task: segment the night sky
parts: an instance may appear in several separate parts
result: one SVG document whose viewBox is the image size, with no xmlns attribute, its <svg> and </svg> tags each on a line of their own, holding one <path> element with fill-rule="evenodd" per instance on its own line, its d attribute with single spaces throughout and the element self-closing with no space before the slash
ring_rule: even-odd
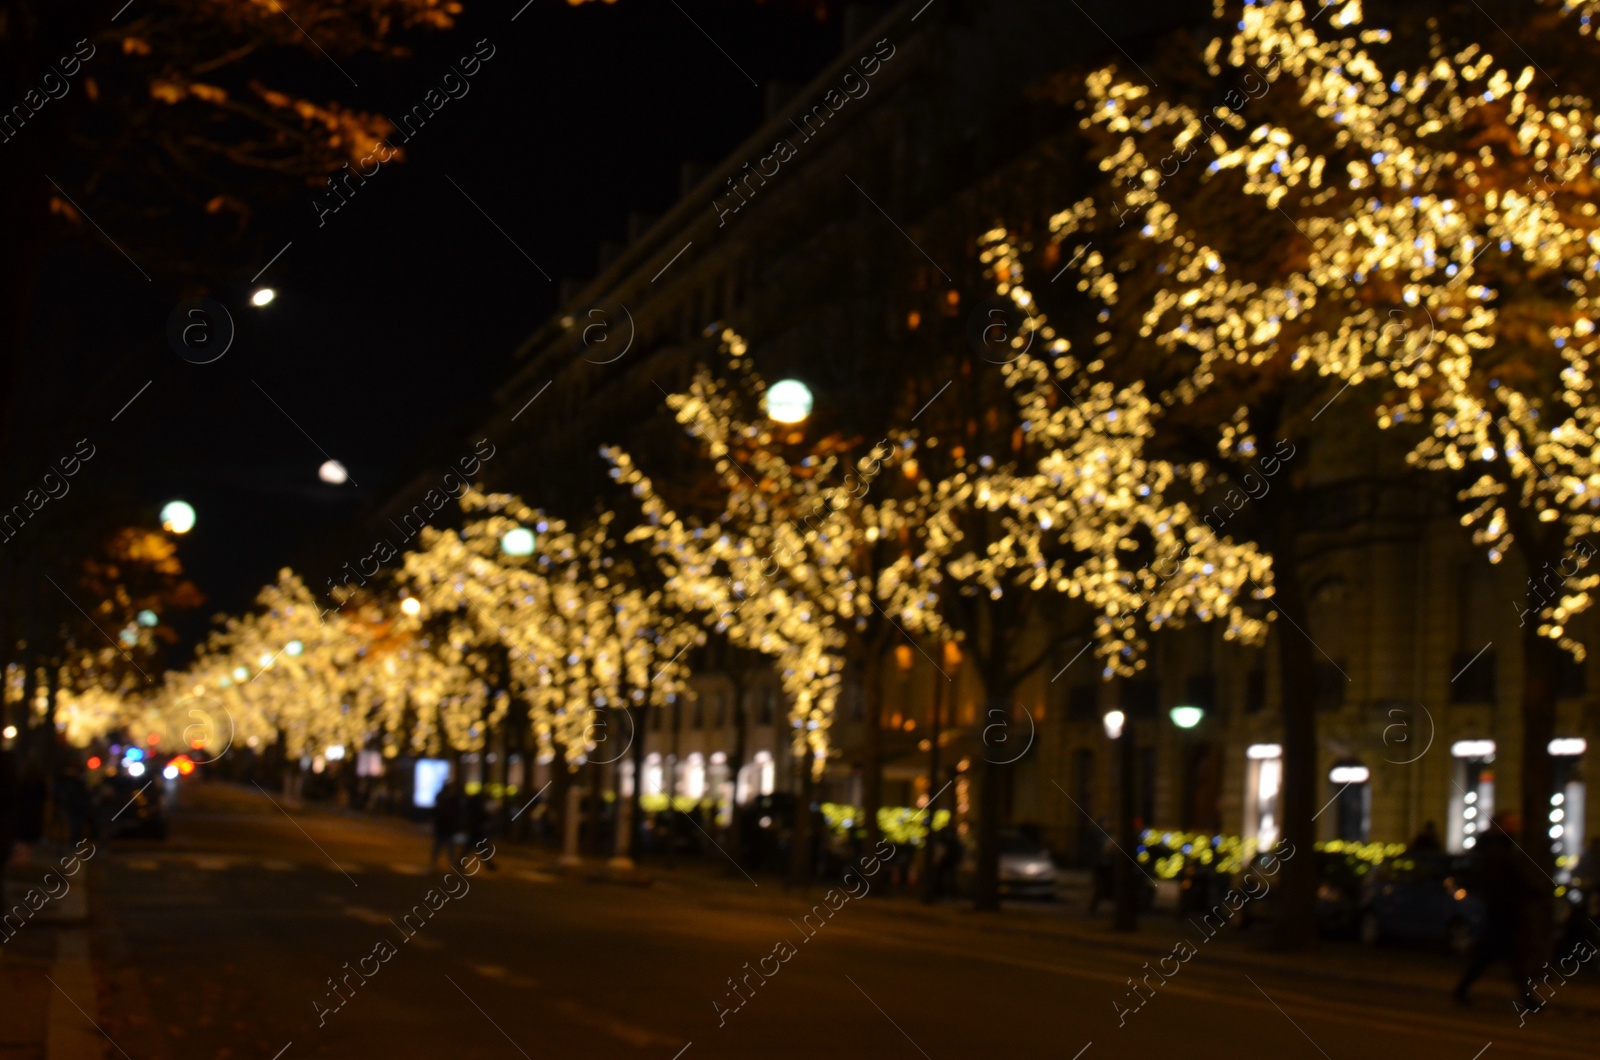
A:
<svg viewBox="0 0 1600 1060">
<path fill-rule="evenodd" d="M 32 320 L 33 348 L 19 395 L 5 478 L 18 491 L 86 436 L 97 451 L 58 504 L 110 508 L 153 523 L 161 502 L 179 496 L 196 506 L 200 521 L 182 545 L 183 560 L 210 603 L 181 626 L 196 635 L 214 612 L 242 610 L 263 582 L 345 528 L 404 481 L 428 445 L 467 434 L 483 412 L 518 343 L 555 309 L 559 280 L 594 275 L 600 241 L 624 242 L 629 213 L 659 214 L 676 201 L 683 161 L 715 162 L 763 119 L 764 86 L 773 79 L 803 83 L 838 52 L 841 26 L 807 8 L 732 0 L 633 0 L 571 8 L 559 0 L 536 0 L 513 22 L 518 3 L 470 1 L 456 30 L 414 36 L 415 54 L 397 63 L 340 59 L 346 73 L 314 53 L 303 60 L 325 67 L 327 97 L 392 116 L 420 101 L 459 56 L 494 49 L 461 98 L 451 100 L 406 146 L 406 163 L 385 165 L 319 228 L 311 190 L 286 180 L 280 201 L 257 204 L 252 226 L 258 256 L 203 282 L 204 292 L 228 308 L 238 329 L 231 349 L 213 364 L 193 365 L 176 356 L 164 338 L 169 314 L 196 285 L 159 261 L 130 261 L 102 239 L 59 246 L 46 267 Z M 291 242 L 259 280 L 280 295 L 264 310 L 248 305 L 252 276 Z M 353 481 L 337 487 L 318 481 L 318 466 L 330 455 L 347 466 Z"/>
</svg>

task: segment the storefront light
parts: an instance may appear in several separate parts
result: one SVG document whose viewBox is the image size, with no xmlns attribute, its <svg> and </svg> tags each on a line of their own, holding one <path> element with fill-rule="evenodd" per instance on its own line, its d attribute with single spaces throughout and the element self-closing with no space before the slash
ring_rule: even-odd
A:
<svg viewBox="0 0 1600 1060">
<path fill-rule="evenodd" d="M 1461 740 L 1455 742 L 1451 748 L 1452 757 L 1461 758 L 1487 758 L 1493 756 L 1496 751 L 1495 740 Z"/>
</svg>

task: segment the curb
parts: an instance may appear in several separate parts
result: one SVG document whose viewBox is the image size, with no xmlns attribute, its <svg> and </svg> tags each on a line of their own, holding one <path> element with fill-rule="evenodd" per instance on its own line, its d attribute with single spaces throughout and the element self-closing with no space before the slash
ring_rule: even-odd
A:
<svg viewBox="0 0 1600 1060">
<path fill-rule="evenodd" d="M 84 926 L 59 926 L 67 923 L 86 924 L 88 917 L 87 882 L 84 878 L 61 899 L 62 908 L 57 919 L 57 957 L 49 976 L 54 987 L 47 1007 L 45 1054 L 47 1060 L 105 1060 L 105 1045 L 98 1024 L 98 993 L 93 971 L 89 930 Z"/>
</svg>

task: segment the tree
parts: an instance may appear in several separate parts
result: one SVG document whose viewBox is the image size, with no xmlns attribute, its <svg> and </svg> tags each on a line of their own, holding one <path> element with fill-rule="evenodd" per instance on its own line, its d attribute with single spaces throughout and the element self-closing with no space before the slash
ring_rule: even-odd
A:
<svg viewBox="0 0 1600 1060">
<path fill-rule="evenodd" d="M 628 536 L 648 543 L 664 567 L 667 595 L 682 609 L 703 616 L 736 647 L 773 656 L 791 707 L 797 758 L 803 763 L 802 788 L 806 791 L 831 753 L 829 735 L 843 674 L 855 670 L 863 693 L 863 822 L 869 845 L 877 841 L 881 787 L 882 663 L 890 642 L 905 635 L 892 618 L 908 605 L 907 589 L 882 577 L 904 553 L 907 532 L 918 516 L 913 495 L 903 507 L 892 500 L 865 500 L 870 491 L 884 492 L 880 478 L 895 452 L 887 439 L 872 445 L 837 431 L 808 439 L 804 429 L 771 420 L 762 412 L 766 383 L 752 365 L 747 342 L 730 328 L 719 335 L 720 370 L 700 369 L 687 393 L 670 395 L 668 402 L 711 471 L 699 485 L 712 499 L 680 513 L 622 448 L 607 448 L 616 479 L 639 496 L 646 521 Z M 802 809 L 802 831 L 810 826 L 808 796 Z"/>
<path fill-rule="evenodd" d="M 118 247 L 135 261 L 175 263 L 178 270 L 221 259 L 238 268 L 254 201 L 293 185 L 318 187 L 358 166 L 393 129 L 387 119 L 323 96 L 333 61 L 359 56 L 405 56 L 407 31 L 450 28 L 463 7 L 457 0 L 375 0 L 357 5 L 331 0 L 300 0 L 289 11 L 275 3 L 226 0 L 199 5 L 171 0 L 44 5 L 8 0 L 0 4 L 0 41 L 8 111 L 0 122 L 0 216 L 9 252 L 0 258 L 0 287 L 5 299 L 0 340 L 0 384 L 13 393 L 39 266 L 51 247 L 66 235 L 101 240 L 95 225 L 115 234 Z M 11 428 L 9 416 L 0 417 L 0 438 Z"/>
<path fill-rule="evenodd" d="M 1266 623 L 1253 615 L 1252 597 L 1272 590 L 1271 562 L 1254 547 L 1215 538 L 1181 496 L 1199 485 L 1201 469 L 1152 457 L 1145 452 L 1164 407 L 1140 382 L 1122 385 L 1093 376 L 1099 366 L 1072 353 L 1073 343 L 1036 309 L 1036 298 L 1025 285 L 1019 246 L 1002 228 L 980 239 L 980 255 L 1001 302 L 998 332 L 987 329 L 956 367 L 955 399 L 940 407 L 912 452 L 925 519 L 912 530 L 916 546 L 897 566 L 894 577 L 912 589 L 906 620 L 915 629 L 934 616 L 961 639 L 981 680 L 987 719 L 1010 717 L 1016 692 L 1058 647 L 1054 639 L 1030 634 L 1039 624 L 1063 628 L 1060 615 L 1043 610 L 1050 599 L 1079 602 L 1089 617 L 1088 630 L 1105 679 L 1131 676 L 1143 668 L 1149 633 L 1193 620 L 1223 622 L 1225 636 L 1254 642 L 1265 636 Z M 987 756 L 979 796 L 976 905 L 997 908 L 1001 765 Z"/>
<path fill-rule="evenodd" d="M 1174 397 L 1168 446 L 1207 458 L 1215 483 L 1262 481 L 1269 440 L 1332 440 L 1335 420 L 1369 453 L 1359 420 L 1397 429 L 1412 443 L 1409 461 L 1461 481 L 1469 523 L 1495 563 L 1514 542 L 1532 572 L 1563 569 L 1523 629 L 1523 819 L 1542 822 L 1548 796 L 1557 642 L 1581 653 L 1569 623 L 1588 603 L 1588 580 L 1566 581 L 1566 558 L 1591 528 L 1587 375 L 1588 284 L 1593 271 L 1592 148 L 1575 132 L 1592 124 L 1592 106 L 1584 96 L 1544 103 L 1534 86 L 1552 69 L 1568 93 L 1594 79 L 1570 19 L 1582 13 L 1543 4 L 1512 29 L 1520 58 L 1503 67 L 1490 52 L 1505 30 L 1474 4 L 1414 6 L 1384 29 L 1369 26 L 1358 3 L 1312 12 L 1295 2 L 1230 9 L 1203 50 L 1175 41 L 1161 53 L 1158 91 L 1110 66 L 1090 75 L 1082 123 L 1090 152 L 1112 183 L 1051 219 L 1053 252 L 1080 247 L 1078 290 L 1103 304 L 1099 356 L 1113 373 L 1159 379 Z M 1278 638 L 1284 688 L 1285 826 L 1296 848 L 1312 841 L 1316 782 L 1314 716 L 1288 696 L 1311 687 L 1315 648 L 1303 638 Z M 1277 604 L 1285 615 L 1306 612 L 1294 555 L 1308 526 L 1303 491 L 1289 474 L 1250 530 L 1278 560 Z M 1287 864 L 1278 941 L 1299 946 L 1312 938 L 1315 880 L 1309 864 Z M 1529 852 L 1548 869 L 1548 841 L 1541 826 L 1526 835 Z"/>
</svg>

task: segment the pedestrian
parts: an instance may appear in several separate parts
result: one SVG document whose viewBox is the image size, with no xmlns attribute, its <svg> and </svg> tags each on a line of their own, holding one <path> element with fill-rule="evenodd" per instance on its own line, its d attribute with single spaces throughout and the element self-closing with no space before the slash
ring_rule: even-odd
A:
<svg viewBox="0 0 1600 1060">
<path fill-rule="evenodd" d="M 1102 901 L 1113 899 L 1114 859 L 1116 852 L 1116 844 L 1104 827 L 1107 822 L 1102 818 L 1098 823 L 1101 833 L 1105 836 L 1091 869 L 1091 891 L 1086 912 L 1090 915 L 1094 915 Z"/>
<path fill-rule="evenodd" d="M 1436 852 L 1442 849 L 1435 822 L 1431 820 L 1424 822 L 1421 831 L 1410 841 L 1409 850 L 1415 852 Z"/>
<path fill-rule="evenodd" d="M 55 796 L 57 804 L 66 820 L 72 846 L 76 846 L 85 835 L 90 806 L 90 799 L 82 768 L 76 763 L 69 763 L 57 779 Z"/>
<path fill-rule="evenodd" d="M 463 815 L 462 830 L 465 834 L 465 844 L 473 848 L 478 848 L 488 839 L 489 823 L 489 814 L 486 798 L 481 785 L 478 790 L 465 798 L 463 805 Z M 498 866 L 491 860 L 486 860 L 482 862 L 491 871 L 498 871 Z"/>
<path fill-rule="evenodd" d="M 453 779 L 444 784 L 435 796 L 433 823 L 434 841 L 429 863 L 430 869 L 436 866 L 441 851 L 447 855 L 447 863 L 451 868 L 455 865 L 459 843 L 456 836 L 462 824 L 462 806 L 459 788 Z"/>
<path fill-rule="evenodd" d="M 17 783 L 15 836 L 16 842 L 22 849 L 20 853 L 21 860 L 26 861 L 32 847 L 38 844 L 43 837 L 48 796 L 48 789 L 44 772 L 36 760 L 30 758 L 23 768 Z"/>
<path fill-rule="evenodd" d="M 939 833 L 940 852 L 938 862 L 938 875 L 935 887 L 935 896 L 941 896 L 947 893 L 954 895 L 958 893 L 958 874 L 964 854 L 963 844 L 953 823 L 948 821 Z"/>
<path fill-rule="evenodd" d="M 1600 918 L 1600 836 L 1595 836 L 1579 857 L 1572 871 L 1567 898 L 1567 916 L 1556 951 L 1558 957 L 1564 959 L 1572 955 L 1579 946 L 1587 945 L 1594 946 L 1600 945 L 1600 925 L 1595 918 Z"/>
<path fill-rule="evenodd" d="M 1528 993 L 1525 966 L 1530 906 L 1545 892 L 1530 876 L 1523 856 L 1516 848 L 1514 836 L 1520 832 L 1520 821 L 1510 815 L 1494 818 L 1494 827 L 1479 837 L 1475 858 L 1479 884 L 1478 889 L 1484 908 L 1481 929 L 1469 952 L 1467 965 L 1453 993 L 1456 1004 L 1471 1007 L 1468 990 L 1491 964 L 1503 962 L 1507 965 L 1520 1002 L 1528 1008 L 1540 1007 Z"/>
</svg>

